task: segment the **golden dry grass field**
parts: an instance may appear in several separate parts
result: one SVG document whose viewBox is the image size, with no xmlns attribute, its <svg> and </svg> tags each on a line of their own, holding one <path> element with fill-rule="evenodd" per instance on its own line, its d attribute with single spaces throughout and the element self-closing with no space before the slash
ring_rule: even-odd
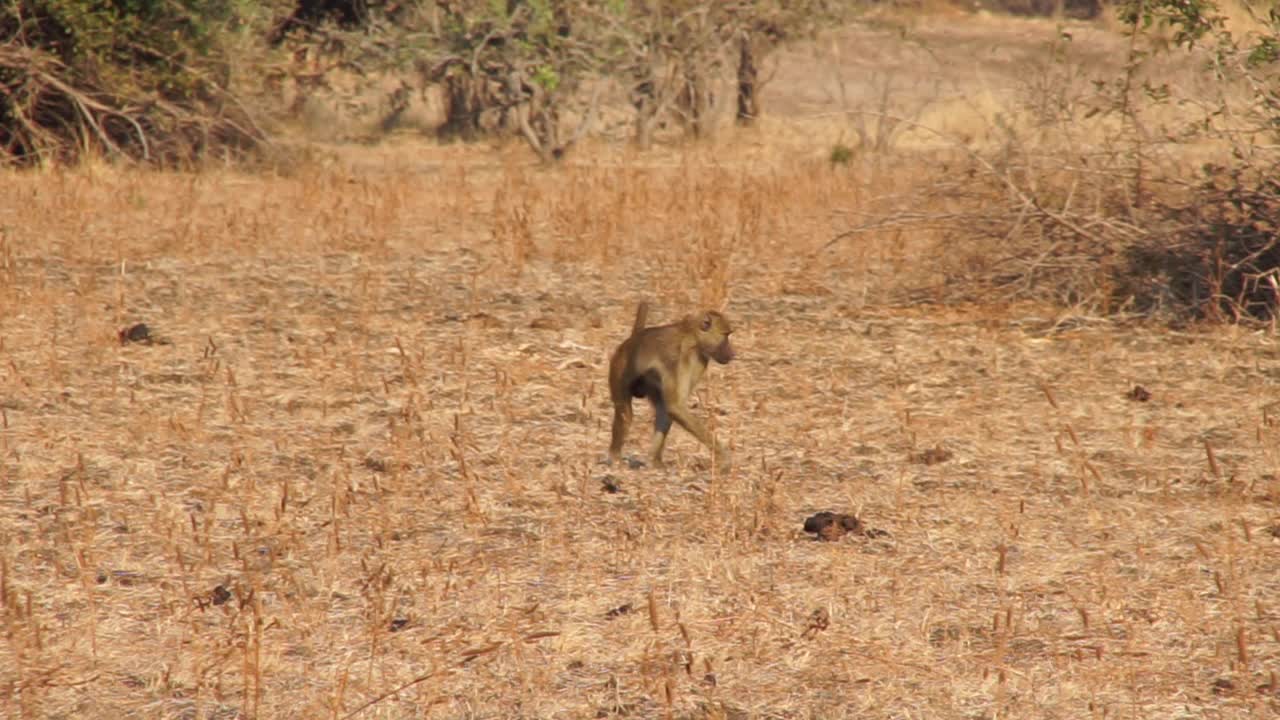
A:
<svg viewBox="0 0 1280 720">
<path fill-rule="evenodd" d="M 579 150 L 563 168 L 538 169 L 525 150 L 409 143 L 350 150 L 283 175 L 225 170 L 167 173 L 101 167 L 0 176 L 0 718 L 1273 718 L 1280 708 L 1280 353 L 1274 333 L 1239 327 L 1183 328 L 1085 317 L 1034 304 L 944 305 L 928 301 L 951 232 L 872 232 L 832 245 L 851 212 L 927 182 L 938 158 L 901 152 L 880 163 L 832 167 L 823 158 L 836 133 L 774 142 L 767 127 L 706 147 L 671 147 L 640 156 L 603 144 Z M 727 473 L 686 432 L 673 431 L 666 471 L 603 466 L 610 412 L 605 363 L 644 298 L 656 322 L 723 301 L 736 325 L 737 361 L 708 371 L 695 408 L 735 450 Z M 873 532 L 822 543 L 801 531 L 806 516 L 825 510 L 857 514 Z M 118 331 L 144 321 L 161 342 L 121 344 Z M 649 412 L 639 406 L 628 453 L 642 455 Z"/>
</svg>

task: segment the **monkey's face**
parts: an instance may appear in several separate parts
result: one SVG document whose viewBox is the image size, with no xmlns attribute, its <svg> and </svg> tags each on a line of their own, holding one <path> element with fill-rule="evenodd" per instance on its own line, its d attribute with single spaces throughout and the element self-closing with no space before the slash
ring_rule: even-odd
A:
<svg viewBox="0 0 1280 720">
<path fill-rule="evenodd" d="M 726 364 L 735 358 L 736 354 L 730 342 L 730 337 L 732 329 L 727 319 L 717 311 L 707 311 L 699 321 L 698 334 L 698 344 L 704 354 L 721 364 Z"/>
</svg>

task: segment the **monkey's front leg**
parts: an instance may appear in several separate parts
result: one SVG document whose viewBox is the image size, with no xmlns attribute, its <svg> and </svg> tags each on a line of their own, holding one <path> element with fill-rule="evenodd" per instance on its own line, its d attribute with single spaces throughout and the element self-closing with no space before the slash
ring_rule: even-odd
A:
<svg viewBox="0 0 1280 720">
<path fill-rule="evenodd" d="M 673 403 L 667 409 L 671 418 L 692 434 L 707 447 L 715 452 L 717 463 L 725 469 L 729 468 L 731 464 L 730 453 L 724 445 L 712 439 L 703 422 L 686 407 L 682 404 L 678 405 Z"/>
</svg>

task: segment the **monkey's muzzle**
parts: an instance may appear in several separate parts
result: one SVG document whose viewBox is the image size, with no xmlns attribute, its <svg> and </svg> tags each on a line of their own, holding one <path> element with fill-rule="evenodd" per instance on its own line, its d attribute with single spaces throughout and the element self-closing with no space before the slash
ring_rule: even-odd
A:
<svg viewBox="0 0 1280 720">
<path fill-rule="evenodd" d="M 725 340 L 717 346 L 712 356 L 719 364 L 727 364 L 737 356 L 728 338 L 725 338 Z"/>
</svg>

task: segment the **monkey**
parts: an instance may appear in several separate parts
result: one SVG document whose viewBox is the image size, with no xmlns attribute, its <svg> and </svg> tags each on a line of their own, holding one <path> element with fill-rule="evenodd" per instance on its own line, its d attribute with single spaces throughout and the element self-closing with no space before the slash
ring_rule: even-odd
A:
<svg viewBox="0 0 1280 720">
<path fill-rule="evenodd" d="M 630 335 L 613 352 L 609 365 L 610 396 L 614 407 L 609 463 L 618 461 L 632 418 L 632 398 L 646 398 L 655 409 L 654 434 L 649 463 L 656 468 L 664 467 L 662 455 L 672 421 L 678 424 L 715 452 L 717 463 L 726 469 L 730 464 L 729 452 L 723 444 L 713 441 L 702 420 L 691 413 L 687 401 L 711 360 L 725 365 L 737 356 L 729 340 L 733 330 L 723 313 L 711 310 L 688 316 L 672 324 L 646 328 L 648 305 L 642 301 L 638 307 Z"/>
</svg>

